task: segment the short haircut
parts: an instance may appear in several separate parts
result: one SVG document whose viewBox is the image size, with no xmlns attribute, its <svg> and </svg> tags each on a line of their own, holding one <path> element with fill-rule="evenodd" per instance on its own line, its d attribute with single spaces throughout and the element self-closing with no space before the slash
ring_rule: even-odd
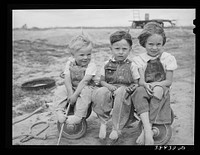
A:
<svg viewBox="0 0 200 155">
<path fill-rule="evenodd" d="M 164 30 L 160 24 L 155 22 L 150 22 L 148 23 L 144 26 L 144 27 L 143 31 L 141 33 L 138 37 L 140 45 L 144 47 L 145 47 L 146 42 L 148 38 L 154 34 L 158 34 L 162 36 L 163 38 L 163 46 L 166 42 L 166 36 Z"/>
<path fill-rule="evenodd" d="M 69 49 L 71 54 L 73 54 L 81 49 L 86 48 L 90 49 L 88 50 L 92 49 L 92 42 L 84 35 L 79 35 L 73 38 L 72 39 L 69 44 Z"/>
<path fill-rule="evenodd" d="M 116 42 L 121 41 L 123 39 L 125 39 L 131 47 L 132 45 L 132 38 L 130 34 L 128 32 L 124 31 L 117 31 L 110 36 L 110 41 L 111 45 Z"/>
</svg>

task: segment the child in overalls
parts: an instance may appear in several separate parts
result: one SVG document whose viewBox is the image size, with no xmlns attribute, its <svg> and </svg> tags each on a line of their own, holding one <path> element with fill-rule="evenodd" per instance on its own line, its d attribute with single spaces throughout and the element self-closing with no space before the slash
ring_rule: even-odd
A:
<svg viewBox="0 0 200 155">
<path fill-rule="evenodd" d="M 140 75 L 139 86 L 136 90 L 133 96 L 133 103 L 137 113 L 140 117 L 143 125 L 143 129 L 141 133 L 136 142 L 141 145 L 145 144 L 146 145 L 152 145 L 154 144 L 152 128 L 152 124 L 171 124 L 172 122 L 173 112 L 170 106 L 170 98 L 169 89 L 172 84 L 173 76 L 173 72 L 177 67 L 177 63 L 175 57 L 171 54 L 163 51 L 163 46 L 165 45 L 166 39 L 165 33 L 163 28 L 159 24 L 155 23 L 150 23 L 145 26 L 143 31 L 141 33 L 138 38 L 141 45 L 146 49 L 146 53 L 142 53 L 142 54 L 138 56 L 133 58 L 133 62 L 134 62 L 138 65 Z"/>
<path fill-rule="evenodd" d="M 64 72 L 64 85 L 60 87 L 56 93 L 55 92 L 56 97 L 57 109 L 56 108 L 57 117 L 59 122 L 62 123 L 66 120 L 66 116 L 65 112 L 66 104 L 69 102 L 70 106 L 74 107 L 74 115 L 72 115 L 68 116 L 67 123 L 72 124 L 76 124 L 80 122 L 82 118 L 86 116 L 87 114 L 88 109 L 91 103 L 91 100 L 94 83 L 93 78 L 95 76 L 96 72 L 96 67 L 95 63 L 91 62 L 92 43 L 91 42 L 87 37 L 83 35 L 79 35 L 73 39 L 72 40 L 69 45 L 69 49 L 72 56 L 66 64 L 66 66 Z"/>
<path fill-rule="evenodd" d="M 113 124 L 112 130 L 109 136 L 110 139 L 114 141 L 118 139 L 119 134 L 121 134 L 121 130 L 126 124 L 129 119 L 130 114 L 133 114 L 131 106 L 131 100 L 130 95 L 134 90 L 137 85 L 139 77 L 139 74 L 137 69 L 129 59 L 127 58 L 131 50 L 132 44 L 132 38 L 130 34 L 124 31 L 117 31 L 110 36 L 110 40 L 111 46 L 110 48 L 112 52 L 112 57 L 110 60 L 106 61 L 100 72 L 101 77 L 100 80 L 101 87 L 95 90 L 93 94 L 93 110 L 97 115 L 101 123 L 100 127 L 99 136 L 100 139 L 106 139 L 106 132 L 107 122 L 112 118 L 112 126 Z"/>
</svg>

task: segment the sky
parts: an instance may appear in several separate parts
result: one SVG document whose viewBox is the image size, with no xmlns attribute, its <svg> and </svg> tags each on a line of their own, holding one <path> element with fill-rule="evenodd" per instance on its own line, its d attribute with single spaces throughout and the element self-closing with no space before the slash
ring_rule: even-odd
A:
<svg viewBox="0 0 200 155">
<path fill-rule="evenodd" d="M 54 27 L 64 27 L 71 26 L 69 27 L 80 26 L 93 26 L 97 27 L 106 26 L 130 26 L 131 22 L 130 21 L 137 17 L 137 19 L 144 20 L 145 16 L 145 12 L 149 14 L 149 19 L 165 19 L 176 20 L 176 26 L 193 26 L 193 21 L 196 17 L 196 9 L 191 9 L 193 8 L 187 9 L 136 9 L 42 9 L 44 10 L 35 9 L 12 10 L 12 20 L 13 28 L 17 28 L 21 27 L 25 24 L 27 24 L 28 28 L 35 27 L 43 28 Z"/>
</svg>

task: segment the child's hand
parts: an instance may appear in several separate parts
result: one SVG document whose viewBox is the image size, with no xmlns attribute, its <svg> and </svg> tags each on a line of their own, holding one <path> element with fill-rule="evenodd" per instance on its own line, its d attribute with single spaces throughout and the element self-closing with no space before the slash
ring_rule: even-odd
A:
<svg viewBox="0 0 200 155">
<path fill-rule="evenodd" d="M 108 87 L 107 88 L 111 91 L 114 91 L 118 88 L 115 86 L 110 84 L 106 86 Z"/>
<path fill-rule="evenodd" d="M 138 86 L 138 84 L 131 84 L 130 86 L 126 88 L 126 90 L 128 93 L 132 93 Z"/>
<path fill-rule="evenodd" d="M 153 88 L 151 84 L 149 83 L 145 83 L 144 86 L 148 94 L 151 96 L 153 95 L 153 91 L 152 88 Z"/>
<path fill-rule="evenodd" d="M 74 105 L 75 101 L 76 103 L 77 97 L 77 96 L 73 94 L 73 95 L 70 96 L 67 100 L 67 101 L 70 105 Z"/>
</svg>

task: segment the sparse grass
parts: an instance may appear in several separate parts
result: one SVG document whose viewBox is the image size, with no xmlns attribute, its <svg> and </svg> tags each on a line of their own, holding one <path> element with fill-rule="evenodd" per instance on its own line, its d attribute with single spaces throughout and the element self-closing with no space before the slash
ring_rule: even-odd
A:
<svg viewBox="0 0 200 155">
<path fill-rule="evenodd" d="M 48 96 L 51 95 L 52 97 L 52 93 L 50 89 L 41 89 L 37 91 L 28 91 L 22 90 L 20 86 L 16 85 L 14 85 L 13 88 L 13 107 L 19 112 L 13 112 L 13 117 L 15 117 L 24 113 L 28 113 L 32 112 L 41 106 L 45 104 L 43 103 L 51 102 L 51 98 L 50 100 Z"/>
</svg>

